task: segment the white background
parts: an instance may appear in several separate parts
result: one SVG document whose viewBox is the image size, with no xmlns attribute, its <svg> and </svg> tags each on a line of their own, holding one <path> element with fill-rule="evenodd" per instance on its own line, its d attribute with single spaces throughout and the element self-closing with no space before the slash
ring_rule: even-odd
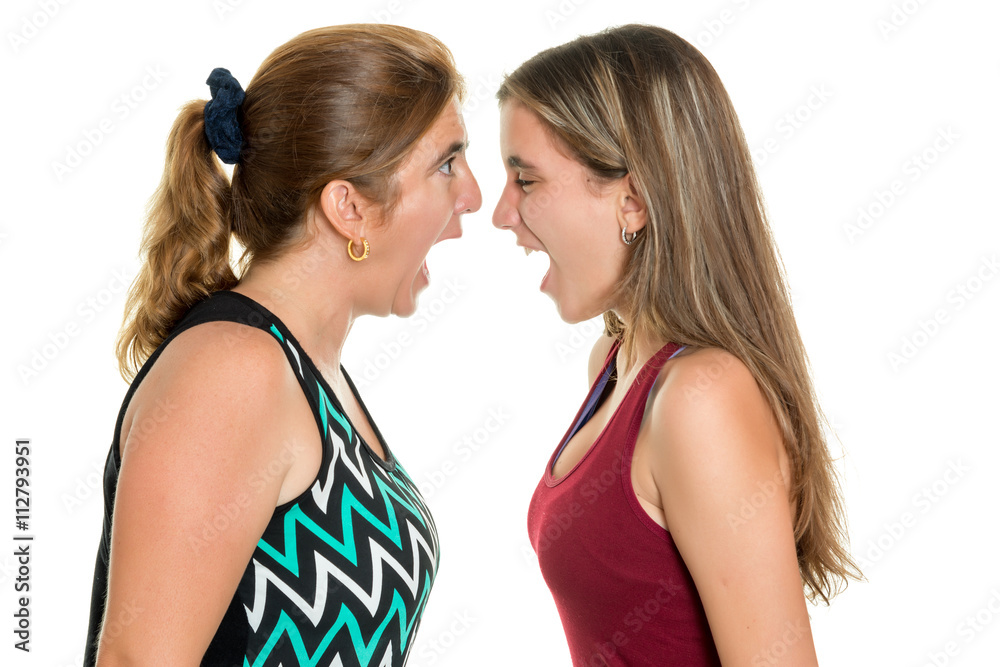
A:
<svg viewBox="0 0 1000 667">
<path fill-rule="evenodd" d="M 569 327 L 537 288 L 546 260 L 527 259 L 489 220 L 503 181 L 493 95 L 502 75 L 541 49 L 620 23 L 645 22 L 668 27 L 699 46 L 718 70 L 739 114 L 756 160 L 821 401 L 835 425 L 854 554 L 864 562 L 867 579 L 811 614 L 818 655 L 823 665 L 996 665 L 1000 647 L 1000 569 L 997 506 L 998 313 L 1000 282 L 990 264 L 1000 250 L 995 199 L 998 172 L 996 2 L 721 0 L 705 3 L 574 0 L 485 4 L 416 0 L 337 2 L 193 1 L 153 3 L 7 0 L 0 18 L 4 141 L 0 227 L 3 334 L 0 517 L 0 663 L 61 666 L 80 664 L 102 508 L 99 477 L 126 385 L 117 374 L 112 348 L 124 302 L 119 275 L 134 276 L 143 208 L 161 174 L 166 133 L 183 102 L 209 96 L 205 80 L 214 66 L 228 67 L 245 85 L 268 52 L 305 29 L 336 23 L 390 21 L 432 32 L 452 49 L 472 93 L 466 107 L 471 163 L 485 196 L 482 210 L 465 218 L 465 238 L 435 247 L 428 259 L 433 278 L 415 318 L 360 321 L 350 337 L 343 363 L 364 385 L 362 393 L 392 448 L 426 491 L 442 537 L 442 564 L 410 665 L 569 665 L 559 619 L 526 541 L 525 509 L 547 459 L 586 392 L 586 351 L 599 332 L 599 322 Z M 20 436 L 32 440 L 31 654 L 14 651 L 13 443 Z M 503 427 L 484 438 L 491 411 L 502 413 Z M 463 438 L 479 439 L 478 452 L 461 447 Z M 861 207 L 872 217 L 854 230 Z"/>
</svg>

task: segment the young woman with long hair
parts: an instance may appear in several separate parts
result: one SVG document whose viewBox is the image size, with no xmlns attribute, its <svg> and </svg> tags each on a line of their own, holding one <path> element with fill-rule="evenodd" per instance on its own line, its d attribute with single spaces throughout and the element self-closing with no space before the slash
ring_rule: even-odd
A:
<svg viewBox="0 0 1000 667">
<path fill-rule="evenodd" d="M 541 284 L 567 322 L 580 322 L 603 313 L 608 333 L 595 344 L 590 363 L 591 392 L 549 462 L 529 506 L 529 536 L 561 617 L 574 665 L 807 665 L 817 663 L 804 596 L 827 602 L 845 580 L 858 574 L 849 554 L 835 469 L 825 441 L 821 415 L 744 134 L 717 73 L 699 51 L 672 32 L 653 26 L 629 25 L 588 36 L 538 54 L 507 75 L 500 89 L 501 149 L 508 180 L 493 215 L 494 226 L 515 232 L 519 246 L 548 253 L 551 265 Z"/>
<path fill-rule="evenodd" d="M 429 277 L 425 256 L 436 242 L 461 235 L 461 214 L 479 209 L 482 195 L 465 159 L 466 135 L 461 109 L 464 87 L 447 47 L 426 33 L 394 26 L 352 25 L 309 30 L 276 49 L 262 64 L 245 91 L 228 71 L 217 68 L 209 79 L 213 99 L 184 106 L 169 136 L 164 177 L 150 205 L 143 241 L 144 264 L 129 294 L 117 351 L 122 373 L 131 383 L 120 412 L 105 472 L 105 522 L 97 559 L 85 665 L 402 665 L 408 653 L 439 562 L 435 525 L 416 487 L 391 453 L 339 359 L 353 320 L 365 314 L 410 316 Z M 244 248 L 238 277 L 230 261 L 232 237 Z M 218 159 L 234 165 L 231 181 Z"/>
</svg>

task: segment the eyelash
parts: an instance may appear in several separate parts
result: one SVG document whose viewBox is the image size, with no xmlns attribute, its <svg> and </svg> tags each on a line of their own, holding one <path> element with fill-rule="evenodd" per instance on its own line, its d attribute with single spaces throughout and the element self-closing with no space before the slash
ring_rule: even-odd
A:
<svg viewBox="0 0 1000 667">
<path fill-rule="evenodd" d="M 519 179 L 515 179 L 514 181 L 516 185 L 517 185 L 522 188 L 523 188 L 536 182 L 534 181 Z"/>
</svg>

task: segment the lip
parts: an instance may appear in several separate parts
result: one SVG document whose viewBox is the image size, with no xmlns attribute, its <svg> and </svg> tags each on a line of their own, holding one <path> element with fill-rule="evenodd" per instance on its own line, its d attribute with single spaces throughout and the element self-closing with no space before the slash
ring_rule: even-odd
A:
<svg viewBox="0 0 1000 667">
<path fill-rule="evenodd" d="M 460 214 L 458 217 L 457 232 L 447 233 L 449 231 L 450 223 L 446 225 L 442 232 L 432 244 L 432 246 L 446 240 L 461 238 L 463 235 L 464 231 L 462 227 L 462 218 Z"/>
<path fill-rule="evenodd" d="M 539 290 L 544 293 L 549 293 L 545 290 L 549 285 L 552 271 L 553 267 L 552 268 L 551 257 L 550 259 L 550 264 L 548 269 L 544 275 L 539 285 Z"/>
</svg>

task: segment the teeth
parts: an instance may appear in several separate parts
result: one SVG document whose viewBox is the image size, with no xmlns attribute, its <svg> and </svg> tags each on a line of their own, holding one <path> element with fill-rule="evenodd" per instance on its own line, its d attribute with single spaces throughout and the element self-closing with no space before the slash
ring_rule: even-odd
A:
<svg viewBox="0 0 1000 667">
<path fill-rule="evenodd" d="M 529 256 L 535 250 L 528 248 L 524 248 L 526 257 L 527 256 Z"/>
</svg>

